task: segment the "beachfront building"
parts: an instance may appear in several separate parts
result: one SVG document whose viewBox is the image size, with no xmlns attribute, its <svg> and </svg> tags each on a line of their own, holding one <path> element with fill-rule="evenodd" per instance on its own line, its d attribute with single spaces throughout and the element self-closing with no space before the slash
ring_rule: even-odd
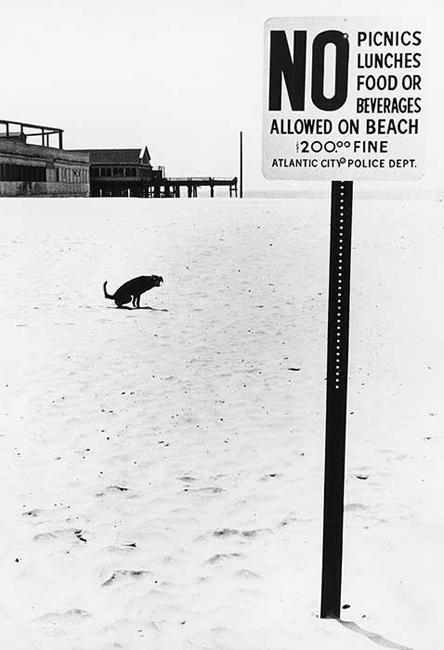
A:
<svg viewBox="0 0 444 650">
<path fill-rule="evenodd" d="M 220 178 L 210 177 L 167 177 L 163 166 L 153 167 L 148 149 L 144 148 L 67 150 L 63 148 L 63 129 L 0 119 L 0 196 L 99 197 L 180 197 L 182 189 L 189 197 L 197 197 L 201 187 L 213 198 L 217 189 L 228 188 L 230 198 L 237 195 L 237 177 Z"/>
<path fill-rule="evenodd" d="M 89 196 L 89 155 L 77 152 L 63 150 L 63 129 L 6 120 L 0 120 L 0 180 L 0 196 Z"/>
<path fill-rule="evenodd" d="M 139 148 L 129 149 L 91 149 L 77 150 L 77 153 L 88 154 L 90 163 L 90 196 L 97 197 L 147 197 L 152 195 L 154 186 L 158 185 L 164 175 L 164 167 L 153 168 L 147 146 L 143 151 Z"/>
</svg>

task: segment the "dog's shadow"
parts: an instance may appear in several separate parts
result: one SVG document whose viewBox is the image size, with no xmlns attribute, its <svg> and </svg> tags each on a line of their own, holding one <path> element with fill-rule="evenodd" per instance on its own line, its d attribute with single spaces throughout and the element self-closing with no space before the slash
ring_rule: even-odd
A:
<svg viewBox="0 0 444 650">
<path fill-rule="evenodd" d="M 168 309 L 162 308 L 153 308 L 149 306 L 142 306 L 144 307 L 134 308 L 132 309 L 139 310 L 147 310 L 163 312 L 168 312 Z"/>
<path fill-rule="evenodd" d="M 162 312 L 168 312 L 168 309 L 153 308 L 149 306 L 138 307 L 133 307 L 122 305 L 121 307 L 117 307 L 117 309 L 123 309 L 133 311 L 148 310 Z"/>
</svg>

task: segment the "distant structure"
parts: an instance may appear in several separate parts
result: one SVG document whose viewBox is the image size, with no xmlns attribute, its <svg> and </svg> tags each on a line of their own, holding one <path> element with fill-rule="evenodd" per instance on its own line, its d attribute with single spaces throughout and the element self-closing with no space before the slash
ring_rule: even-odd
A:
<svg viewBox="0 0 444 650">
<path fill-rule="evenodd" d="M 4 120 L 0 120 L 0 128 L 4 127 L 4 131 L 0 133 L 0 196 L 72 196 L 76 197 L 89 196 L 89 157 L 84 154 L 63 150 L 63 130 L 40 125 Z M 28 138 L 37 144 L 28 144 Z"/>
<path fill-rule="evenodd" d="M 198 187 L 209 187 L 210 196 L 214 197 L 215 188 L 224 186 L 228 187 L 230 197 L 237 196 L 237 178 L 187 177 L 178 178 L 165 176 L 165 168 L 161 166 L 154 168 L 151 164 L 151 157 L 146 146 L 142 154 L 142 149 L 93 149 L 75 150 L 80 153 L 90 154 L 90 195 L 96 197 L 141 197 L 145 198 L 158 197 L 181 197 L 181 188 L 187 191 L 187 197 L 197 197 Z"/>
<path fill-rule="evenodd" d="M 189 197 L 197 197 L 199 188 L 208 186 L 211 198 L 215 196 L 215 187 L 228 187 L 230 197 L 237 196 L 237 178 L 191 177 L 166 177 L 164 167 L 153 167 L 148 149 L 91 149 L 63 150 L 63 129 L 7 120 L 0 120 L 0 147 L 0 196 L 133 197 L 147 198 L 156 197 L 180 197 L 182 187 Z"/>
<path fill-rule="evenodd" d="M 238 193 L 238 181 L 237 177 L 229 178 L 201 177 L 164 177 L 158 183 L 153 186 L 151 196 L 171 197 L 180 198 L 181 194 L 181 188 L 186 189 L 189 198 L 198 196 L 198 188 L 204 187 L 208 187 L 210 192 L 210 197 L 215 197 L 215 188 L 220 187 L 228 187 L 230 197 L 237 197 Z"/>
<path fill-rule="evenodd" d="M 153 187 L 159 184 L 164 175 L 164 169 L 160 167 L 154 169 L 151 164 L 151 158 L 146 146 L 142 154 L 142 149 L 93 149 L 77 150 L 78 153 L 87 154 L 89 158 L 90 168 L 90 196 L 95 197 L 149 197 L 153 195 Z"/>
</svg>

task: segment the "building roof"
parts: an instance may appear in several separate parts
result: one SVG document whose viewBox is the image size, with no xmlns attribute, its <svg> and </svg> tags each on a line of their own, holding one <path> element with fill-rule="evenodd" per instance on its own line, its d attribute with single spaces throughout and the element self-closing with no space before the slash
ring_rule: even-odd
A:
<svg viewBox="0 0 444 650">
<path fill-rule="evenodd" d="M 141 157 L 141 148 L 135 149 L 89 149 L 75 150 L 81 153 L 88 153 L 90 156 L 90 164 L 131 164 L 138 165 Z"/>
<path fill-rule="evenodd" d="M 86 152 L 65 150 L 57 147 L 49 147 L 26 143 L 17 138 L 10 138 L 0 137 L 0 155 L 2 162 L 11 162 L 15 164 L 19 157 L 25 160 L 31 161 L 31 164 L 40 161 L 59 161 L 83 165 L 89 165 L 89 156 Z"/>
</svg>

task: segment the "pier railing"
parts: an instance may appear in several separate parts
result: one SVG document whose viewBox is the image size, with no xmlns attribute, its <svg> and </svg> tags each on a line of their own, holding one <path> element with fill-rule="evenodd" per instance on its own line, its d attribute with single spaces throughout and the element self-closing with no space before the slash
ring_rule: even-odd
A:
<svg viewBox="0 0 444 650">
<path fill-rule="evenodd" d="M 192 183 L 209 182 L 207 183 L 215 182 L 219 182 L 227 184 L 236 182 L 236 177 L 194 177 L 167 177 L 162 179 L 162 181 L 166 181 L 170 183 Z"/>
</svg>

